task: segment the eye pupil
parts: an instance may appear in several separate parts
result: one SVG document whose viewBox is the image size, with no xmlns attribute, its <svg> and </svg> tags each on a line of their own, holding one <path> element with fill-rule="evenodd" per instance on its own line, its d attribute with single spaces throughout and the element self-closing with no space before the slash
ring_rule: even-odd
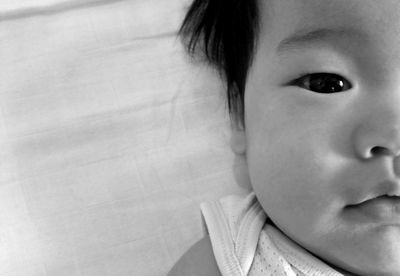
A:
<svg viewBox="0 0 400 276">
<path fill-rule="evenodd" d="M 312 91 L 320 93 L 334 93 L 343 91 L 351 88 L 349 83 L 342 77 L 338 75 L 325 73 L 317 73 L 315 74 L 311 74 L 305 77 L 305 85 L 301 85 L 305 88 Z"/>
</svg>

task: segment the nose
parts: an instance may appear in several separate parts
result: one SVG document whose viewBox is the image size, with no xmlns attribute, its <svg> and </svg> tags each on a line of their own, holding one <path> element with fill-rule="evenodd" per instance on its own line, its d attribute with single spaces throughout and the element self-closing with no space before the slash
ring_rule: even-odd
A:
<svg viewBox="0 0 400 276">
<path fill-rule="evenodd" d="M 387 126 L 382 126 L 378 129 L 373 130 L 366 128 L 358 131 L 357 140 L 355 145 L 356 151 L 359 157 L 363 159 L 368 159 L 381 156 L 389 156 L 396 157 L 400 155 L 400 128 L 390 128 Z"/>
<path fill-rule="evenodd" d="M 367 96 L 356 105 L 352 112 L 358 116 L 358 121 L 352 138 L 355 151 L 359 158 L 366 161 L 372 159 L 376 159 L 385 157 L 390 159 L 390 163 L 392 163 L 394 172 L 397 177 L 400 177 L 400 77 L 399 70 L 394 70 L 396 75 L 390 75 L 382 82 L 377 82 L 373 89 L 373 93 L 366 93 Z"/>
<path fill-rule="evenodd" d="M 363 123 L 359 125 L 355 132 L 354 143 L 355 151 L 359 158 L 366 160 L 384 156 L 394 157 L 392 158 L 399 157 L 395 160 L 400 160 L 400 106 L 399 107 L 397 112 L 386 113 L 382 110 L 375 115 L 372 111 Z"/>
<path fill-rule="evenodd" d="M 356 134 L 355 143 L 356 151 L 359 157 L 363 160 L 371 160 L 375 158 L 382 157 L 389 157 L 393 159 L 393 173 L 398 177 L 400 177 L 400 127 L 397 127 L 388 123 L 389 124 L 384 124 L 372 126 L 361 126 Z"/>
</svg>

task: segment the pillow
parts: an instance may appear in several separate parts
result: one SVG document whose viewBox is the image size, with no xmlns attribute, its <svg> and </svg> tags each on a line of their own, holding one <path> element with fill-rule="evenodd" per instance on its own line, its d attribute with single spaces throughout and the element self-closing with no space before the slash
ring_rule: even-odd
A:
<svg viewBox="0 0 400 276">
<path fill-rule="evenodd" d="M 185 54 L 176 33 L 190 0 L 138 0 L 113 1 L 77 0 L 15 1 L 7 0 L 0 3 L 0 52 L 2 64 L 0 68 L 0 144 L 0 275 L 164 275 L 187 249 L 206 233 L 201 223 L 199 203 L 228 194 L 246 192 L 248 181 L 243 157 L 234 156 L 230 149 L 230 123 L 224 96 L 224 88 L 217 73 L 203 64 L 193 62 Z"/>
</svg>

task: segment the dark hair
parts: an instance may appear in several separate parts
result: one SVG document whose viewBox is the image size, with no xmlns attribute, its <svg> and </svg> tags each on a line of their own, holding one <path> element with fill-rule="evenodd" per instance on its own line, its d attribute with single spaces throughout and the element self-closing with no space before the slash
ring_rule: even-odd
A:
<svg viewBox="0 0 400 276">
<path fill-rule="evenodd" d="M 259 24 L 257 0 L 194 0 L 189 9 L 183 21 L 179 34 L 183 39 L 188 53 L 193 57 L 199 45 L 202 50 L 208 62 L 215 66 L 224 78 L 226 83 L 227 100 L 231 119 L 233 114 L 235 123 L 241 123 L 244 127 L 244 96 L 246 81 L 248 70 L 251 65 L 258 34 Z"/>
</svg>

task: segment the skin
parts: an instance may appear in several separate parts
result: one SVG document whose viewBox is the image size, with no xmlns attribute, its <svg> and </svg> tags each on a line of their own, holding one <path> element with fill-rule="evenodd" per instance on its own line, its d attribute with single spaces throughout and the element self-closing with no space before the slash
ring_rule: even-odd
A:
<svg viewBox="0 0 400 276">
<path fill-rule="evenodd" d="M 234 128 L 232 147 L 236 153 L 246 155 L 251 183 L 261 204 L 274 223 L 289 237 L 319 258 L 340 270 L 357 275 L 400 275 L 400 211 L 389 212 L 379 209 L 375 217 L 363 216 L 358 207 L 362 202 L 379 196 L 400 195 L 400 158 L 396 158 L 400 147 L 400 1 L 394 0 L 271 0 L 261 0 L 260 4 L 261 26 L 259 39 L 253 63 L 248 76 L 245 97 L 245 128 Z M 340 37 L 326 36 L 319 40 L 291 46 L 289 51 L 278 54 L 276 48 L 282 40 L 294 34 L 318 28 L 351 28 L 355 34 Z M 339 75 L 348 86 L 344 91 L 332 93 L 311 90 L 307 77 L 311 73 L 329 73 Z"/>
</svg>

